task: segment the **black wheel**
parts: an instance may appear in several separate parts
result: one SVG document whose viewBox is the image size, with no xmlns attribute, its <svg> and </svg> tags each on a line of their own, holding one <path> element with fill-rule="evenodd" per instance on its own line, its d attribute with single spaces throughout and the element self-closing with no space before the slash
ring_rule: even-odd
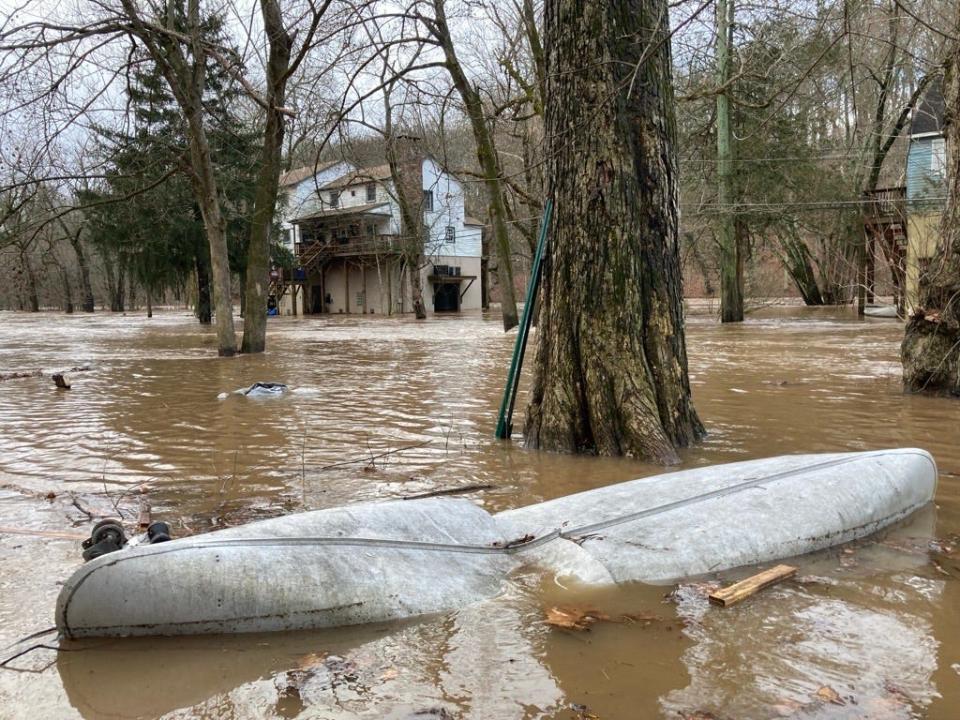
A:
<svg viewBox="0 0 960 720">
<path fill-rule="evenodd" d="M 151 544 L 155 544 L 165 542 L 170 540 L 170 529 L 167 523 L 157 521 L 151 524 L 147 529 L 147 534 Z"/>
<path fill-rule="evenodd" d="M 119 547 L 125 544 L 126 540 L 122 526 L 118 521 L 112 520 L 104 520 L 97 523 L 94 527 L 91 533 L 91 544 L 96 545 L 107 540 Z"/>
<path fill-rule="evenodd" d="M 111 518 L 106 518 L 98 521 L 93 527 L 91 533 L 96 532 L 98 529 L 107 525 L 121 525 L 121 521 L 117 519 Z"/>
<path fill-rule="evenodd" d="M 112 537 L 101 542 L 85 548 L 82 553 L 82 557 L 86 562 L 102 555 L 108 554 L 120 550 L 120 546 L 113 542 Z"/>
</svg>

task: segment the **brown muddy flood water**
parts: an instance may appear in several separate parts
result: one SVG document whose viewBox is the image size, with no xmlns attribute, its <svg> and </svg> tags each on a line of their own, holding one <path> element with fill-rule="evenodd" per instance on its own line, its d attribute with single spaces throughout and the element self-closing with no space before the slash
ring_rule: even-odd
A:
<svg viewBox="0 0 960 720">
<path fill-rule="evenodd" d="M 960 533 L 960 400 L 903 396 L 897 354 L 902 328 L 896 321 L 857 321 L 844 311 L 796 309 L 762 310 L 740 327 L 722 327 L 706 316 L 690 316 L 688 338 L 695 403 L 711 435 L 681 456 L 686 467 L 789 453 L 919 446 L 933 452 L 941 471 L 937 504 L 883 537 L 797 560 L 803 582 L 787 582 L 729 610 L 712 609 L 696 585 L 576 591 L 530 573 L 511 578 L 501 597 L 463 610 L 402 623 L 285 634 L 87 642 L 33 653 L 0 673 L 0 718 L 513 718 L 960 718 L 960 555 L 931 551 L 930 540 Z M 87 513 L 130 511 L 143 487 L 157 518 L 170 521 L 175 533 L 198 532 L 276 514 L 472 485 L 492 485 L 467 496 L 494 511 L 663 471 L 634 461 L 537 454 L 492 439 L 492 431 L 514 336 L 501 334 L 497 316 L 436 317 L 420 324 L 405 318 L 272 319 L 267 355 L 217 360 L 213 336 L 181 312 L 142 317 L 0 314 L 0 373 L 88 365 L 69 392 L 56 391 L 48 377 L 0 382 L 0 527 L 84 533 L 91 523 Z M 0 532 L 0 645 L 51 626 L 58 585 L 81 562 L 77 541 Z M 649 622 L 595 624 L 589 632 L 573 633 L 545 626 L 542 611 L 553 604 L 659 617 Z M 285 382 L 294 390 L 280 398 L 217 397 L 258 380 Z M 815 696 L 824 686 L 838 693 L 833 703 Z"/>
</svg>

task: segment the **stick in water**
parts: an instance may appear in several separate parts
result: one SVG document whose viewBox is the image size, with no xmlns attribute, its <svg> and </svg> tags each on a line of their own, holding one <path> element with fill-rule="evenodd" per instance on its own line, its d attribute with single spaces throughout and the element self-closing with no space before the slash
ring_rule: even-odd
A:
<svg viewBox="0 0 960 720">
<path fill-rule="evenodd" d="M 725 588 L 715 591 L 709 595 L 709 602 L 724 607 L 728 607 L 741 601 L 753 595 L 763 589 L 795 575 L 797 571 L 796 567 L 785 565 L 778 565 Z"/>
</svg>

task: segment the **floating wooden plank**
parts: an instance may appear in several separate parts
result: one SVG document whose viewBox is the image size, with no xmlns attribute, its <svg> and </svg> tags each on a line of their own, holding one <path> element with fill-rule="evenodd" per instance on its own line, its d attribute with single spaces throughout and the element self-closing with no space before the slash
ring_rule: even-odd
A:
<svg viewBox="0 0 960 720">
<path fill-rule="evenodd" d="M 141 531 L 146 531 L 152 521 L 151 506 L 147 500 L 141 499 L 139 508 L 138 521 L 138 526 Z"/>
<path fill-rule="evenodd" d="M 753 595 L 763 589 L 795 575 L 797 571 L 796 567 L 781 564 L 714 592 L 709 595 L 709 601 L 713 604 L 723 607 L 727 607 L 737 603 Z"/>
</svg>

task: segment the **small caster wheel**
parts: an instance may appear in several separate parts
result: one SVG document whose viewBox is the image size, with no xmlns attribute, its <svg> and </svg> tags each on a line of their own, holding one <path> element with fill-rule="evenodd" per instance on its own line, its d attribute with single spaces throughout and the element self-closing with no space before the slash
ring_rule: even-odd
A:
<svg viewBox="0 0 960 720">
<path fill-rule="evenodd" d="M 108 540 L 121 547 L 126 543 L 126 539 L 122 525 L 117 520 L 104 520 L 97 523 L 94 527 L 91 533 L 91 544 L 95 545 Z"/>
<path fill-rule="evenodd" d="M 147 529 L 147 533 L 150 544 L 155 544 L 169 541 L 171 539 L 170 534 L 170 529 L 167 523 L 161 522 L 153 522 Z"/>
</svg>

